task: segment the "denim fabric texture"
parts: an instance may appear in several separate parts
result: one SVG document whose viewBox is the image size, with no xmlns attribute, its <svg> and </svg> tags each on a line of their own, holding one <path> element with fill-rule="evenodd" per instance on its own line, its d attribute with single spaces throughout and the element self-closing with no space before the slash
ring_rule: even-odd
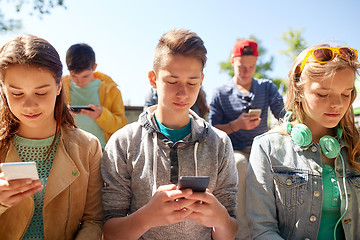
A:
<svg viewBox="0 0 360 240">
<path fill-rule="evenodd" d="M 283 135 L 277 132 L 269 132 L 255 138 L 252 147 L 247 175 L 246 197 L 247 211 L 250 229 L 254 239 L 317 239 L 321 216 L 323 195 L 322 188 L 322 175 L 321 152 L 319 143 L 312 143 L 306 147 L 301 147 L 293 143 L 289 135 Z M 349 207 L 341 221 L 345 234 L 346 239 L 360 239 L 359 221 L 360 215 L 360 172 L 350 166 L 347 160 L 348 153 L 345 141 L 340 140 L 341 154 L 345 162 L 345 178 Z M 335 174 L 340 188 L 341 204 L 341 215 L 345 210 L 345 198 L 343 180 L 343 168 L 341 159 L 338 155 L 335 160 Z"/>
</svg>

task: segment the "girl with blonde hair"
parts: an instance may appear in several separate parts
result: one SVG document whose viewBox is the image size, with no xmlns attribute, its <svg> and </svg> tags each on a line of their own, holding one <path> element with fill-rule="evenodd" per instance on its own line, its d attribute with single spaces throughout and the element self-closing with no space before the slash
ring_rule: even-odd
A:
<svg viewBox="0 0 360 240">
<path fill-rule="evenodd" d="M 354 85 L 359 66 L 357 50 L 349 47 L 335 47 L 328 44 L 320 44 L 306 49 L 297 57 L 289 74 L 289 90 L 286 101 L 286 113 L 282 126 L 278 128 L 255 138 L 252 148 L 247 176 L 247 211 L 249 219 L 249 225 L 254 239 L 360 239 L 360 233 L 357 228 L 360 223 L 360 175 L 359 156 L 360 152 L 359 135 L 354 123 L 352 104 L 356 96 Z"/>
</svg>

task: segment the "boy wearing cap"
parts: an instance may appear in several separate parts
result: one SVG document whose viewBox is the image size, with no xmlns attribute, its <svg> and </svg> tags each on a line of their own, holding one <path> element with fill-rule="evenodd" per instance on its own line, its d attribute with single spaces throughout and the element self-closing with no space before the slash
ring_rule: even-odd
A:
<svg viewBox="0 0 360 240">
<path fill-rule="evenodd" d="M 175 29 L 164 34 L 156 47 L 153 68 L 148 75 L 151 86 L 157 90 L 159 104 L 147 108 L 139 117 L 138 122 L 131 123 L 114 134 L 107 144 L 101 162 L 101 170 L 104 182 L 103 192 L 104 220 L 104 239 L 135 239 L 208 240 L 215 239 L 223 240 L 234 239 L 238 226 L 235 218 L 237 174 L 231 142 L 227 134 L 211 126 L 190 109 L 196 100 L 204 78 L 203 69 L 207 59 L 206 55 L 207 51 L 201 38 L 196 34 L 187 30 Z M 194 192 L 190 189 L 177 189 L 179 176 L 209 176 L 210 180 L 206 192 Z"/>
<path fill-rule="evenodd" d="M 238 196 L 237 219 L 239 226 L 239 230 L 237 235 L 237 239 L 249 239 L 250 237 L 246 219 L 245 194 L 245 181 L 248 162 L 251 147 L 254 137 L 268 131 L 267 119 L 269 106 L 274 116 L 278 119 L 284 116 L 284 105 L 283 100 L 276 87 L 270 80 L 253 78 L 256 68 L 258 53 L 257 43 L 250 39 L 241 39 L 236 42 L 233 48 L 231 56 L 231 61 L 234 68 L 234 76 L 231 81 L 216 89 L 210 104 L 209 120 L 210 124 L 221 130 L 225 131 L 231 139 L 235 154 L 235 161 L 237 166 L 239 179 L 238 186 Z M 261 117 L 248 114 L 249 109 L 261 109 Z"/>
</svg>

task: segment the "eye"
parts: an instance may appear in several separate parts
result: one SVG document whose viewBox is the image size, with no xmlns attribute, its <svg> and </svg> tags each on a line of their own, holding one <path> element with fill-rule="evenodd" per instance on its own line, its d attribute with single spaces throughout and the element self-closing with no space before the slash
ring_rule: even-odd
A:
<svg viewBox="0 0 360 240">
<path fill-rule="evenodd" d="M 44 93 L 36 93 L 36 95 L 40 96 L 44 96 L 48 93 L 46 92 Z"/>
<path fill-rule="evenodd" d="M 167 81 L 167 83 L 172 85 L 178 83 L 176 82 Z"/>
<path fill-rule="evenodd" d="M 188 83 L 188 85 L 192 86 L 196 86 L 198 84 L 194 83 Z"/>
<path fill-rule="evenodd" d="M 23 93 L 10 93 L 15 97 L 19 97 L 23 95 Z"/>
<path fill-rule="evenodd" d="M 341 95 L 347 98 L 348 98 L 352 95 L 350 94 L 343 94 Z"/>
<path fill-rule="evenodd" d="M 322 94 L 318 93 L 317 95 L 321 98 L 325 98 L 328 97 L 328 94 Z"/>
</svg>

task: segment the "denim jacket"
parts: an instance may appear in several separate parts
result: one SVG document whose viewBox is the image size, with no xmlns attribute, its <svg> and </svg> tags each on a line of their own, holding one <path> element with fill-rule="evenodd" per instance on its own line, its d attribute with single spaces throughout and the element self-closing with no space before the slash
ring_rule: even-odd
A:
<svg viewBox="0 0 360 240">
<path fill-rule="evenodd" d="M 321 216 L 323 192 L 322 187 L 322 168 L 320 147 L 318 143 L 313 143 L 303 148 L 292 142 L 290 135 L 283 135 L 277 132 L 269 132 L 255 138 L 252 148 L 247 175 L 246 200 L 249 225 L 254 239 L 317 239 Z M 348 209 L 341 221 L 345 234 L 346 239 L 360 239 L 360 172 L 350 166 L 347 160 L 347 149 L 345 141 L 340 140 L 341 154 L 345 162 L 345 179 L 348 196 Z M 343 181 L 343 166 L 339 155 L 335 160 L 335 173 L 340 190 L 341 202 L 341 215 L 345 210 L 346 202 Z"/>
</svg>

